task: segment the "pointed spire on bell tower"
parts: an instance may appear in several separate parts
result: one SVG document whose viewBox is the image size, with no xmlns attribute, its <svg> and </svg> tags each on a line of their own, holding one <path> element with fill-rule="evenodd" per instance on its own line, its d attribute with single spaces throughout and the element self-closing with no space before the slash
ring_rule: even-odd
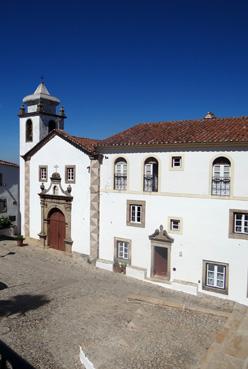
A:
<svg viewBox="0 0 248 369">
<path fill-rule="evenodd" d="M 62 106 L 58 112 L 57 108 L 61 101 L 56 97 L 51 95 L 45 84 L 43 78 L 32 94 L 24 97 L 23 102 L 18 115 L 20 119 L 20 154 L 23 155 L 33 147 L 54 129 L 64 129 L 64 120 L 66 117 Z"/>
</svg>

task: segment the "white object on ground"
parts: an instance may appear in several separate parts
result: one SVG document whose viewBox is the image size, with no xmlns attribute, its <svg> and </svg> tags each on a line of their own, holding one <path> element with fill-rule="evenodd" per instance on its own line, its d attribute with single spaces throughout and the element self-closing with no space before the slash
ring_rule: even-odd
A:
<svg viewBox="0 0 248 369">
<path fill-rule="evenodd" d="M 95 368 L 92 362 L 87 358 L 82 349 L 80 345 L 80 355 L 79 355 L 81 363 L 84 365 L 85 369 L 95 369 Z"/>
</svg>

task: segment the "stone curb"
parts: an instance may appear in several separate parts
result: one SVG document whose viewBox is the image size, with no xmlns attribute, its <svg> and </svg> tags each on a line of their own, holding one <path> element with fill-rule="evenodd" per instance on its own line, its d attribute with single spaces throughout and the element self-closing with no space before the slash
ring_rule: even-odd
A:
<svg viewBox="0 0 248 369">
<path fill-rule="evenodd" d="M 190 305 L 189 304 L 185 304 L 177 303 L 171 300 L 167 300 L 154 298 L 150 297 L 133 295 L 129 295 L 131 296 L 128 296 L 128 302 L 134 302 L 150 304 L 157 306 L 166 308 L 169 307 L 177 309 L 183 311 L 193 311 L 198 313 L 209 314 L 222 317 L 229 318 L 231 314 L 231 313 L 213 309 Z"/>
</svg>

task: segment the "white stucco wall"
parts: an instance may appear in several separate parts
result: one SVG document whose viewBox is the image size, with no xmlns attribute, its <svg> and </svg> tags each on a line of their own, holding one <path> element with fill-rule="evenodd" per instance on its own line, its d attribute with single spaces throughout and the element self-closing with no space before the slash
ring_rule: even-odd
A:
<svg viewBox="0 0 248 369">
<path fill-rule="evenodd" d="M 90 199 L 90 174 L 87 168 L 90 164 L 89 157 L 84 153 L 73 146 L 60 137 L 55 136 L 44 146 L 36 153 L 32 157 L 30 163 L 31 182 L 30 185 L 30 237 L 38 239 L 38 234 L 41 229 L 41 217 L 40 198 L 38 194 L 41 192 L 40 188 L 41 182 L 39 182 L 39 166 L 48 165 L 48 182 L 44 183 L 46 188 L 49 186 L 52 173 L 56 171 L 55 166 L 58 166 L 57 171 L 60 175 L 62 179 L 61 184 L 65 191 L 68 185 L 65 182 L 65 165 L 76 165 L 76 184 L 71 183 L 72 190 L 71 195 L 73 196 L 72 207 L 71 232 L 71 237 L 73 241 L 72 251 L 74 251 L 85 254 L 89 254 L 90 250 Z"/>
<path fill-rule="evenodd" d="M 0 173 L 2 174 L 3 184 L 0 188 L 0 199 L 6 199 L 7 201 L 7 212 L 1 213 L 0 212 L 0 216 L 8 217 L 11 216 L 15 216 L 17 220 L 12 222 L 13 225 L 19 226 L 18 218 L 19 212 L 19 207 L 18 205 L 19 201 L 18 197 L 19 181 L 19 168 L 6 165 L 1 165 L 0 163 Z"/>
<path fill-rule="evenodd" d="M 229 290 L 227 296 L 212 292 L 204 292 L 220 297 L 228 298 L 248 305 L 247 293 L 248 249 L 248 240 L 233 239 L 229 238 L 229 209 L 237 209 L 248 210 L 248 188 L 245 184 L 248 170 L 248 152 L 243 150 L 237 151 L 195 151 L 152 153 L 143 152 L 119 154 L 106 152 L 101 169 L 100 222 L 100 253 L 99 258 L 105 260 L 113 260 L 114 254 L 114 237 L 118 237 L 131 240 L 132 244 L 132 266 L 146 269 L 148 277 L 150 276 L 151 258 L 151 244 L 148 237 L 162 224 L 174 241 L 171 252 L 171 281 L 176 280 L 198 284 L 198 290 L 201 291 L 202 281 L 202 270 L 203 260 L 225 263 L 229 263 Z M 220 198 L 213 198 L 210 194 L 210 177 L 212 160 L 218 156 L 226 156 L 232 161 L 232 195 L 228 199 Z M 159 182 L 159 192 L 152 194 L 143 192 L 143 165 L 145 158 L 153 156 L 158 159 L 160 167 Z M 135 200 L 146 201 L 146 211 L 145 228 L 126 226 L 126 212 L 127 200 Z M 113 170 L 114 160 L 120 156 L 125 157 L 128 163 L 128 190 L 121 192 L 113 191 Z M 183 222 L 182 234 L 170 233 L 168 227 L 168 216 L 180 217 Z M 169 169 L 169 162 L 171 155 L 183 154 L 184 166 L 183 171 L 174 171 Z"/>
<path fill-rule="evenodd" d="M 113 190 L 113 170 L 115 158 L 123 157 L 127 160 L 128 166 L 128 190 L 132 192 L 143 192 L 143 174 L 144 160 L 152 156 L 157 159 L 159 163 L 159 192 L 170 194 L 178 194 L 180 195 L 187 194 L 209 196 L 211 191 L 212 162 L 218 157 L 225 156 L 231 161 L 231 194 L 236 197 L 248 196 L 248 188 L 245 183 L 246 174 L 248 171 L 248 156 L 247 149 L 243 148 L 237 149 L 233 148 L 229 150 L 224 148 L 219 150 L 208 149 L 204 150 L 196 149 L 192 150 L 186 149 L 179 151 L 165 150 L 147 151 L 134 149 L 130 152 L 117 151 L 112 153 L 106 152 L 102 167 L 101 176 L 102 190 Z M 182 156 L 183 160 L 183 170 L 174 170 L 170 168 L 171 156 Z"/>
</svg>

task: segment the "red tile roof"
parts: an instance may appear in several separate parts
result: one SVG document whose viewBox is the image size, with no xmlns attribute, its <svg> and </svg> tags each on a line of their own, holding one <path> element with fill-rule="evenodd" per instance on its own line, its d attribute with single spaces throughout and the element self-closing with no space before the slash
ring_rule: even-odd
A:
<svg viewBox="0 0 248 369">
<path fill-rule="evenodd" d="M 58 136 L 65 139 L 68 142 L 75 146 L 79 149 L 84 151 L 88 154 L 92 155 L 95 154 L 95 150 L 98 142 L 100 141 L 98 140 L 81 137 L 72 136 L 63 130 L 57 129 L 55 129 L 52 131 L 40 141 L 31 149 L 26 153 L 23 156 L 24 159 L 28 158 L 34 154 L 55 136 L 57 135 Z"/>
<path fill-rule="evenodd" d="M 96 147 L 99 142 L 102 142 L 99 140 L 82 137 L 72 136 L 68 136 L 69 140 L 73 141 L 79 145 L 83 147 L 82 148 L 86 149 L 88 152 L 92 153 L 94 152 Z"/>
<path fill-rule="evenodd" d="M 19 168 L 19 166 L 15 163 L 2 160 L 0 160 L 0 165 L 3 165 L 12 167 Z"/>
<path fill-rule="evenodd" d="M 152 145 L 161 144 L 166 145 L 189 144 L 215 144 L 238 143 L 248 143 L 248 117 L 239 117 L 237 118 L 215 118 L 195 120 L 188 120 L 139 124 L 117 134 L 98 142 L 98 146 L 125 146 Z"/>
</svg>

